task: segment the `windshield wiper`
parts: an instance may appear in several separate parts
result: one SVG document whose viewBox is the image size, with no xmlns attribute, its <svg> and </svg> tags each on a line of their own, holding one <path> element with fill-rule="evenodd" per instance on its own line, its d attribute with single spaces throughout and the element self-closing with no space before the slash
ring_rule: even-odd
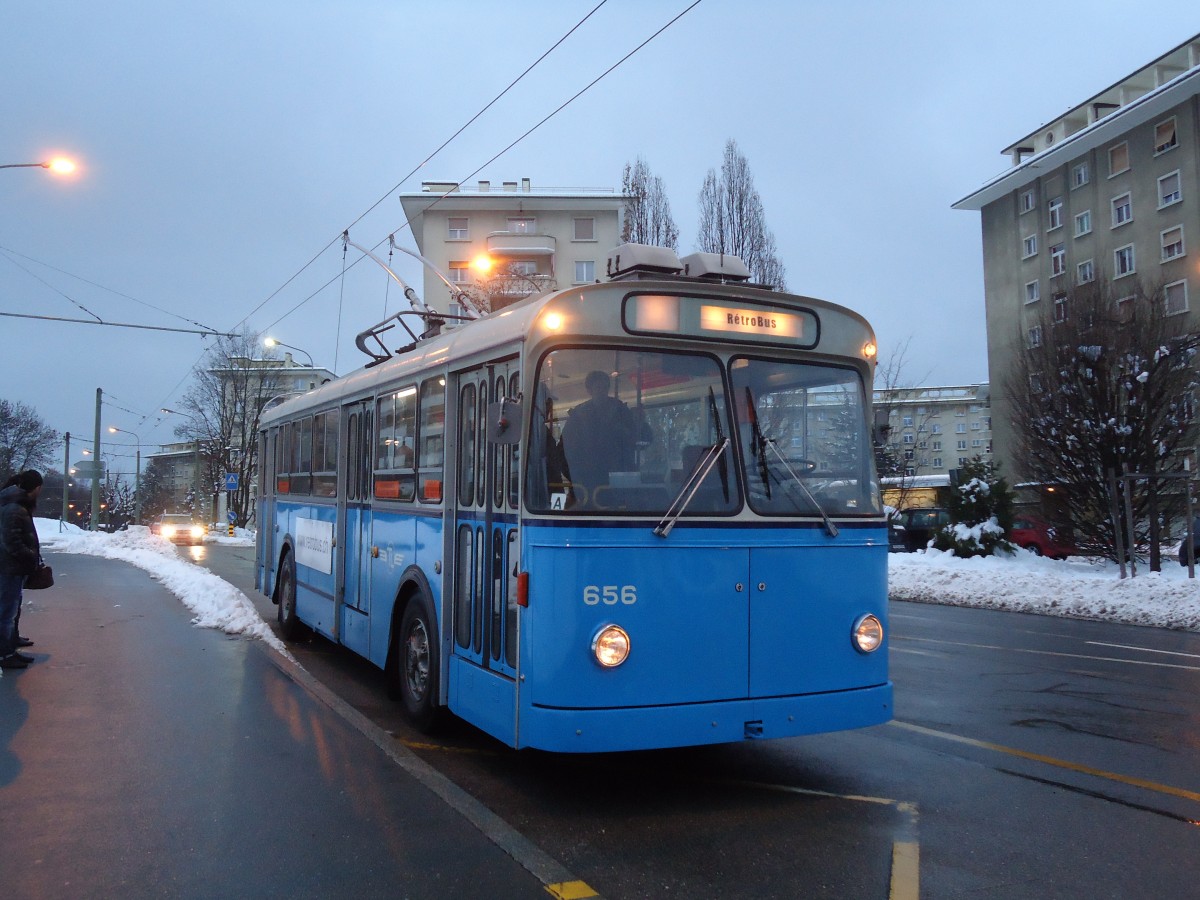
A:
<svg viewBox="0 0 1200 900">
<path fill-rule="evenodd" d="M 667 537 L 718 460 L 723 460 L 724 453 L 730 442 L 730 438 L 726 437 L 706 449 L 698 460 L 662 519 L 653 530 L 654 534 L 663 538 Z"/>
<path fill-rule="evenodd" d="M 752 449 L 758 461 L 760 474 L 767 498 L 771 498 L 769 469 L 766 459 L 766 448 L 771 450 L 806 498 L 821 515 L 825 529 L 830 537 L 837 537 L 839 530 L 814 496 L 775 445 L 774 439 L 766 437 L 760 428 L 759 419 L 750 388 L 746 386 L 746 396 L 748 413 L 752 430 Z"/>
</svg>

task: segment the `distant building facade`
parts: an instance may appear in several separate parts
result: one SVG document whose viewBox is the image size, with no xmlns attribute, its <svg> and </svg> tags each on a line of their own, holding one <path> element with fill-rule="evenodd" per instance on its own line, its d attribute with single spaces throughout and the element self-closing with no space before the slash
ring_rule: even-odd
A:
<svg viewBox="0 0 1200 900">
<path fill-rule="evenodd" d="M 886 445 L 903 470 L 896 475 L 909 476 L 946 476 L 976 455 L 989 462 L 992 458 L 992 417 L 989 384 L 951 386 L 900 388 L 874 391 L 875 410 L 886 412 L 888 428 Z"/>
<path fill-rule="evenodd" d="M 1200 165 L 1200 38 L 1199 34 L 1006 148 L 1013 166 L 953 206 L 981 212 L 989 376 L 996 389 L 993 404 L 995 457 L 1009 466 L 1015 435 L 1004 388 L 1022 345 L 1043 339 L 1037 324 L 1048 306 L 1056 324 L 1069 317 L 1066 299 L 1070 287 L 1107 279 L 1116 291 L 1115 305 L 1133 304 L 1138 285 L 1154 291 L 1152 302 L 1161 303 L 1166 313 L 1200 323 Z"/>
<path fill-rule="evenodd" d="M 471 187 L 452 182 L 423 182 L 421 192 L 399 195 L 419 252 L 473 298 L 494 309 L 535 293 L 601 280 L 608 252 L 620 243 L 621 220 L 626 198 L 615 189 L 535 188 L 527 177 L 518 182 L 506 182 L 496 185 L 484 180 Z M 433 272 L 425 270 L 422 298 L 438 309 L 446 309 L 447 288 Z M 490 269 L 475 265 L 480 260 L 490 261 Z"/>
</svg>

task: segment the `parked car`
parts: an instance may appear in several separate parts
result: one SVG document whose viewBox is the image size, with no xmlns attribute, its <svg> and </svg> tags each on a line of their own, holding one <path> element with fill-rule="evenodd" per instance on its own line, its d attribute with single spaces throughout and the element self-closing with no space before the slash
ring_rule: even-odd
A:
<svg viewBox="0 0 1200 900">
<path fill-rule="evenodd" d="M 161 515 L 157 521 L 151 524 L 151 532 L 160 535 L 177 544 L 199 544 L 203 542 L 208 530 L 204 524 L 193 520 L 192 516 L 185 514 L 173 514 L 167 513 Z"/>
<path fill-rule="evenodd" d="M 949 511 L 943 508 L 929 507 L 931 508 L 913 508 L 902 511 L 899 518 L 899 523 L 903 530 L 903 539 L 906 551 L 911 552 L 926 548 L 936 531 L 951 521 Z"/>
<path fill-rule="evenodd" d="M 1079 551 L 1069 539 L 1056 528 L 1038 517 L 1026 515 L 1015 517 L 1009 537 L 1011 542 L 1040 556 L 1044 556 L 1054 559 L 1064 559 L 1073 555 L 1078 555 Z"/>
</svg>

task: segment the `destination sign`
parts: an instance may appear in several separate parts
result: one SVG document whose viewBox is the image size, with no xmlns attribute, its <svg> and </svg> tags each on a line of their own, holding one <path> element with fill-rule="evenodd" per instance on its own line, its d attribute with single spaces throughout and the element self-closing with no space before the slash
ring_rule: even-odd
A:
<svg viewBox="0 0 1200 900">
<path fill-rule="evenodd" d="M 698 297 L 663 294 L 643 294 L 628 296 L 624 308 L 625 325 L 631 331 L 726 341 L 740 339 L 755 342 L 784 344 L 798 348 L 813 348 L 820 338 L 817 316 L 808 309 L 767 304 L 751 305 L 739 298 L 732 298 L 728 301 L 714 297 Z"/>
<path fill-rule="evenodd" d="M 785 337 L 797 339 L 803 338 L 803 321 L 799 316 L 780 312 L 749 309 L 735 309 L 719 306 L 701 305 L 700 326 L 705 330 Z"/>
</svg>

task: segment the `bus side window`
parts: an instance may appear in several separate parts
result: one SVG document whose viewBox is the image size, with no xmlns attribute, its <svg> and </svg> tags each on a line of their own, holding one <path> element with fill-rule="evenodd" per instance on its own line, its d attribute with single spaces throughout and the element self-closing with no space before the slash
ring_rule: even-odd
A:
<svg viewBox="0 0 1200 900">
<path fill-rule="evenodd" d="M 418 464 L 418 498 L 422 503 L 441 503 L 443 488 L 445 410 L 445 398 L 444 379 L 432 378 L 422 382 L 420 398 L 420 429 L 418 437 L 420 444 Z"/>
<path fill-rule="evenodd" d="M 358 491 L 360 480 L 359 471 L 361 464 L 359 449 L 360 431 L 359 414 L 356 412 L 349 415 L 347 423 L 347 467 L 346 490 L 347 499 L 353 501 L 359 500 L 360 496 Z"/>
<path fill-rule="evenodd" d="M 415 386 L 409 386 L 379 400 L 380 424 L 378 438 L 374 494 L 377 499 L 412 501 L 415 495 L 415 457 L 417 390 Z"/>
<path fill-rule="evenodd" d="M 322 497 L 332 497 L 337 495 L 337 457 L 339 442 L 339 410 L 334 409 L 314 417 L 313 449 L 313 494 Z"/>
<path fill-rule="evenodd" d="M 311 494 L 312 484 L 311 470 L 312 464 L 312 437 L 313 421 L 312 417 L 306 417 L 297 424 L 298 437 L 296 451 L 296 462 L 293 469 L 291 489 L 293 493 Z"/>
<path fill-rule="evenodd" d="M 500 509 L 504 508 L 505 492 L 507 479 L 506 466 L 511 460 L 511 455 L 508 451 L 509 445 L 497 443 L 493 445 L 493 459 L 495 468 L 493 476 L 492 493 L 492 504 L 494 508 Z M 501 375 L 496 378 L 493 399 L 498 401 L 506 396 L 506 378 Z"/>
<path fill-rule="evenodd" d="M 508 497 L 507 502 L 509 510 L 516 510 L 519 502 L 519 481 L 520 463 L 519 444 L 506 445 L 509 457 Z M 510 376 L 508 398 L 516 399 L 520 397 L 520 374 L 515 372 Z"/>
</svg>

